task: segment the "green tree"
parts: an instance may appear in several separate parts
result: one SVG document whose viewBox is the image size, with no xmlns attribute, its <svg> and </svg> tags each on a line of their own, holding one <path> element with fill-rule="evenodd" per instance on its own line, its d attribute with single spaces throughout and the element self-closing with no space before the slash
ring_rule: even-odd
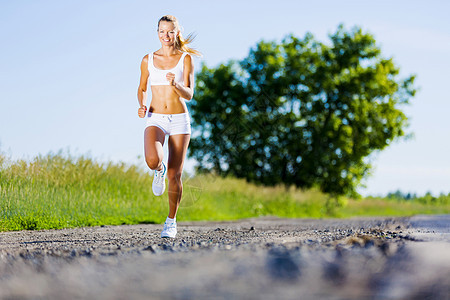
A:
<svg viewBox="0 0 450 300">
<path fill-rule="evenodd" d="M 414 76 L 398 80 L 399 70 L 391 58 L 383 58 L 373 36 L 357 27 L 347 31 L 341 24 L 335 33 L 328 35 L 331 41 L 329 45 L 319 42 L 308 32 L 302 40 L 291 34 L 285 37 L 281 43 L 260 41 L 242 61 L 230 61 L 215 68 L 209 68 L 204 64 L 197 75 L 195 96 L 191 103 L 194 132 L 191 142 L 189 155 L 199 162 L 197 168 L 201 171 L 213 171 L 221 175 L 232 175 L 267 185 L 283 183 L 304 187 L 319 186 L 323 191 L 336 195 L 356 195 L 355 190 L 371 169 L 370 154 L 383 149 L 399 137 L 405 136 L 407 118 L 401 109 L 415 93 Z"/>
</svg>

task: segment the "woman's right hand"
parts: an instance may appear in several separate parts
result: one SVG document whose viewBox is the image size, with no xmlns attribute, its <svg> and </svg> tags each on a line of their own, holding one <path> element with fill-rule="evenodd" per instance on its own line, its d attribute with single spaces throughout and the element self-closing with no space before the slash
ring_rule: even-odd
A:
<svg viewBox="0 0 450 300">
<path fill-rule="evenodd" d="M 139 108 L 138 111 L 138 115 L 140 118 L 144 118 L 146 114 L 147 108 L 146 106 L 143 106 Z"/>
</svg>

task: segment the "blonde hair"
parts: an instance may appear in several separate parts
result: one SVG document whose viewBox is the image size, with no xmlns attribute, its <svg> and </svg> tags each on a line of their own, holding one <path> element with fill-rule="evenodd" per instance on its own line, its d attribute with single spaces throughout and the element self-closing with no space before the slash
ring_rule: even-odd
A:
<svg viewBox="0 0 450 300">
<path fill-rule="evenodd" d="M 186 45 L 190 43 L 194 40 L 195 36 L 192 32 L 188 35 L 186 39 L 182 37 L 182 28 L 179 23 L 176 17 L 172 15 L 166 15 L 162 17 L 161 17 L 158 22 L 158 31 L 161 20 L 162 21 L 172 22 L 175 28 L 175 31 L 179 33 L 176 39 L 175 43 L 175 47 L 180 50 L 200 57 L 203 55 L 197 50 L 189 47 Z"/>
</svg>

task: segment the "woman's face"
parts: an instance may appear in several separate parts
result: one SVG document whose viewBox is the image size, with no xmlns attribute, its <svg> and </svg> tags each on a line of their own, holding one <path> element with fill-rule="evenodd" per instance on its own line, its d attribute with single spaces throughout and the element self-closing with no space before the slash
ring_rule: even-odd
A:
<svg viewBox="0 0 450 300">
<path fill-rule="evenodd" d="M 174 24 L 171 22 L 165 21 L 161 21 L 159 25 L 158 32 L 158 34 L 161 44 L 169 46 L 174 44 L 178 33 L 176 32 Z"/>
</svg>

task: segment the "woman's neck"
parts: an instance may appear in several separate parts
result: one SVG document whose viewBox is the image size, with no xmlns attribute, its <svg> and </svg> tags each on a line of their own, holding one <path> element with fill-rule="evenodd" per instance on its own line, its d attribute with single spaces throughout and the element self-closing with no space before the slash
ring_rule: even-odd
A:
<svg viewBox="0 0 450 300">
<path fill-rule="evenodd" d="M 175 48 L 175 46 L 162 46 L 160 50 L 160 55 L 165 56 L 169 56 L 178 54 L 178 49 Z"/>
</svg>

